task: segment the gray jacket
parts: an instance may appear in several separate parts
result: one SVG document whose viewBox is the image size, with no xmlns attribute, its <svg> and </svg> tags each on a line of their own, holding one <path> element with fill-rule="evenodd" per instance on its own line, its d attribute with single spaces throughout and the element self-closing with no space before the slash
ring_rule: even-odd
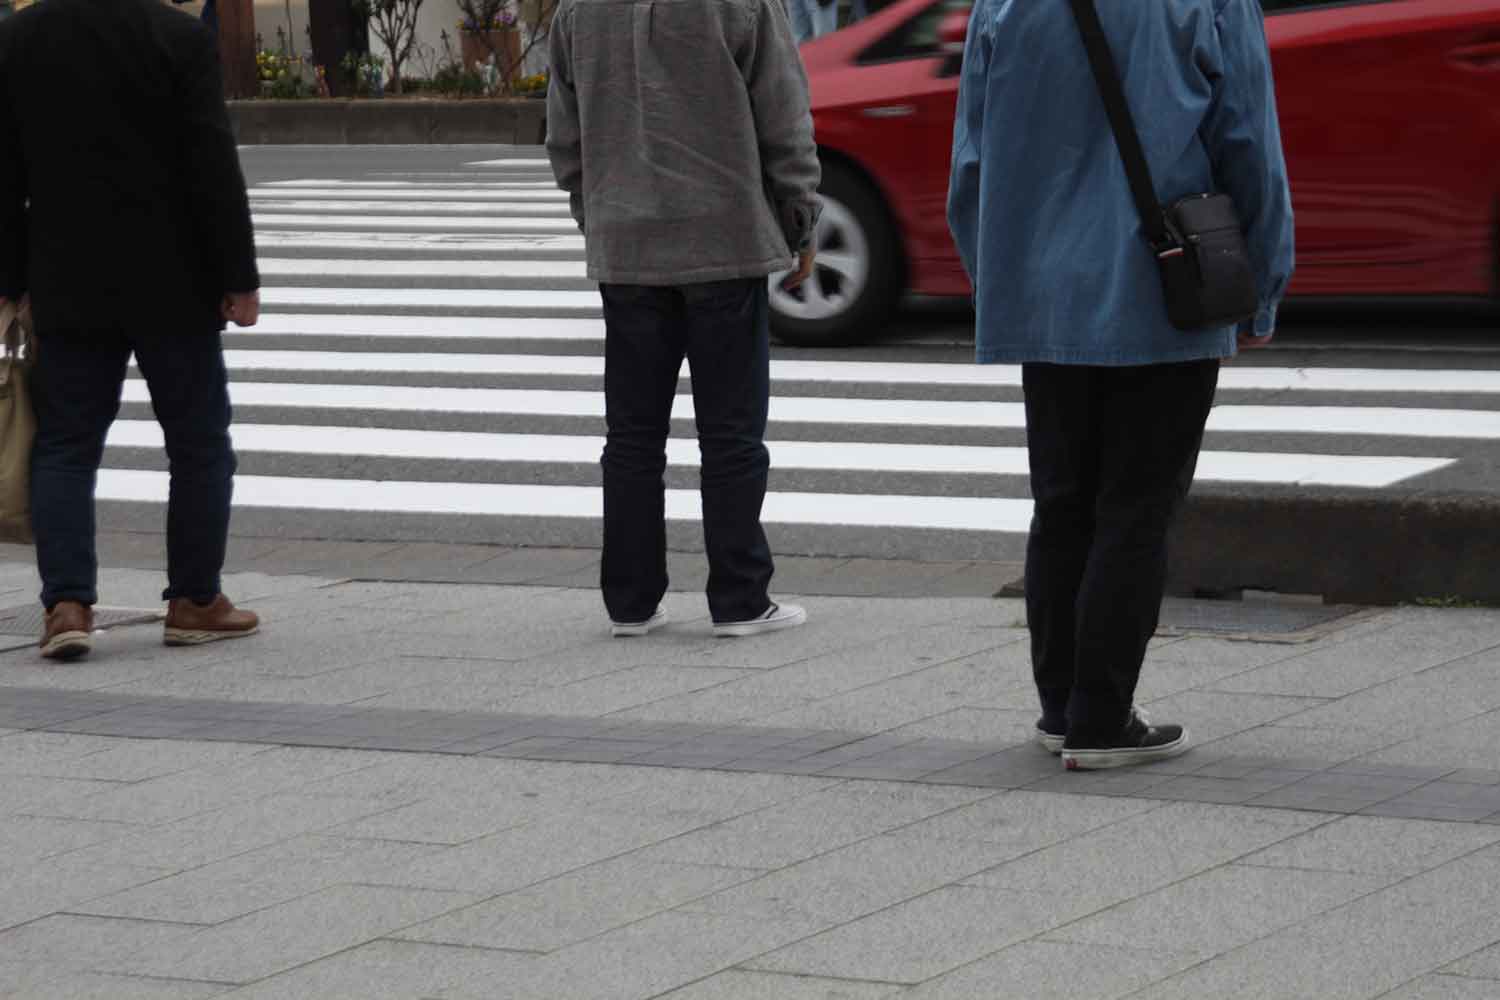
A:
<svg viewBox="0 0 1500 1000">
<path fill-rule="evenodd" d="M 815 194 L 820 178 L 806 78 L 781 0 L 562 0 L 551 26 L 547 148 L 559 186 L 570 193 L 573 214 L 586 236 L 589 278 L 608 284 L 674 285 L 763 276 L 789 267 L 796 251 L 810 244 L 818 210 Z"/>
</svg>

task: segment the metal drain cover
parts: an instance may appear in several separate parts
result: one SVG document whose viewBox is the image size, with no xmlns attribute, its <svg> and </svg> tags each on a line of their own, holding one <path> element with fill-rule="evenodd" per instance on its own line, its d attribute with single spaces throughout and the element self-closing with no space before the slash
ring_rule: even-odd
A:
<svg viewBox="0 0 1500 1000">
<path fill-rule="evenodd" d="M 23 606 L 0 609 L 0 635 L 12 635 L 32 637 L 40 635 L 43 629 L 45 613 L 40 604 L 29 604 Z M 163 620 L 165 616 L 164 611 L 157 609 L 144 609 L 95 606 L 94 611 L 95 630 L 104 630 L 133 625 L 149 624 Z"/>
<path fill-rule="evenodd" d="M 1243 600 L 1227 601 L 1175 599 L 1169 598 L 1163 602 L 1159 631 L 1167 633 L 1206 633 L 1222 635 L 1251 636 L 1289 640 L 1309 638 L 1345 624 L 1343 620 L 1362 613 L 1364 609 L 1355 606 L 1289 602 Z"/>
</svg>

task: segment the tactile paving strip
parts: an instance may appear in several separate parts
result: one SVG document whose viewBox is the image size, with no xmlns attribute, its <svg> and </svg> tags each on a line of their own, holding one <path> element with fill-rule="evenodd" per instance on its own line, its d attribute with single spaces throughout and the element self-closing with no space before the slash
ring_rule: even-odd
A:
<svg viewBox="0 0 1500 1000">
<path fill-rule="evenodd" d="M 30 604 L 16 607 L 0 608 L 0 635 L 34 637 L 42 632 L 44 620 L 44 611 L 40 604 Z M 154 609 L 122 608 L 96 606 L 94 610 L 95 630 L 105 630 L 132 625 L 149 624 L 163 620 L 165 616 L 163 611 Z"/>
</svg>

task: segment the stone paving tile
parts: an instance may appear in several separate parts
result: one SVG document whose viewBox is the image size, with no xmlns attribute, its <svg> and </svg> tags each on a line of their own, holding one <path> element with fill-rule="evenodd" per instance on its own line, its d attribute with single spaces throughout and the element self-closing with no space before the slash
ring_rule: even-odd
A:
<svg viewBox="0 0 1500 1000">
<path fill-rule="evenodd" d="M 1121 1000 L 1195 963 L 1195 956 L 1169 952 L 1152 952 L 1048 941 L 1033 941 L 1017 945 L 901 994 L 903 1000 L 994 1000 L 1011 995 L 1017 984 L 1025 984 L 1025 1000 Z"/>
<path fill-rule="evenodd" d="M 1383 617 L 1369 629 L 1338 635 L 1306 651 L 1257 670 L 1248 671 L 1215 686 L 1223 691 L 1340 698 L 1411 675 L 1500 645 L 1500 623 L 1491 614 L 1463 617 L 1420 609 L 1402 609 Z"/>
<path fill-rule="evenodd" d="M 1480 979 L 1500 980 L 1500 942 L 1473 953 L 1443 968 L 1443 972 Z"/>
<path fill-rule="evenodd" d="M 72 859 L 102 864 L 141 864 L 181 872 L 267 847 L 303 835 L 327 831 L 344 834 L 342 824 L 383 813 L 390 808 L 388 804 L 355 797 L 276 794 L 151 828 L 129 827 L 133 835 L 121 836 L 71 853 Z"/>
<path fill-rule="evenodd" d="M 1006 660 L 1023 661 L 1030 657 L 1024 648 L 1012 644 L 881 682 L 757 720 L 760 724 L 859 729 L 865 731 L 882 731 L 965 706 L 982 703 L 991 693 L 1015 691 L 1014 677 L 1007 675 Z"/>
<path fill-rule="evenodd" d="M 1463 723 L 1500 708 L 1500 678 L 1494 669 L 1495 655 L 1484 652 L 1340 698 L 1303 713 L 1288 721 L 1290 725 L 1386 731 L 1393 737 L 1417 738 L 1434 733 L 1448 740 Z"/>
<path fill-rule="evenodd" d="M 1456 975 L 1438 974 L 1421 977 L 1383 996 L 1381 1000 L 1493 1000 L 1500 995 L 1500 982 L 1468 978 Z"/>
<path fill-rule="evenodd" d="M 1500 829 L 1484 826 L 1349 815 L 1244 858 L 1246 864 L 1315 871 L 1332 871 L 1377 874 L 1417 875 L 1500 842 Z"/>
<path fill-rule="evenodd" d="M 681 910 L 735 915 L 774 921 L 786 919 L 811 921 L 815 930 L 826 930 L 974 876 L 1012 857 L 1007 846 L 974 841 L 931 839 L 896 834 L 876 836 L 792 865 L 684 906 Z"/>
<path fill-rule="evenodd" d="M 731 968 L 811 934 L 810 924 L 792 919 L 766 920 L 719 914 L 676 910 L 656 915 L 568 947 L 543 959 L 534 969 L 530 982 L 523 986 L 523 996 L 577 998 L 581 1000 L 644 1000 Z"/>
<path fill-rule="evenodd" d="M 784 867 L 844 846 L 971 803 L 985 796 L 981 791 L 862 783 L 836 787 L 774 806 L 673 839 L 642 854 L 649 860 L 711 865 L 736 865 L 767 869 Z"/>
<path fill-rule="evenodd" d="M 156 978 L 146 978 L 90 973 L 80 973 L 66 976 L 6 995 L 9 1000 L 140 1000 L 200 1000 L 222 996 L 233 987 L 228 985 Z"/>
<path fill-rule="evenodd" d="M 12 863 L 41 860 L 53 856 L 77 851 L 99 844 L 127 839 L 144 828 L 133 824 L 106 823 L 22 815 L 0 816 L 0 857 Z"/>
<path fill-rule="evenodd" d="M 55 914 L 0 933 L 0 951 L 6 961 L 52 965 L 60 971 L 115 971 L 126 961 L 143 952 L 167 948 L 194 934 L 197 929 L 191 925 L 64 914 Z"/>
<path fill-rule="evenodd" d="M 1100 908 L 1120 903 L 1243 857 L 1324 823 L 1328 819 L 1311 814 L 1192 803 L 1173 803 L 1114 824 L 1085 837 L 1052 846 L 964 880 L 968 884 L 1026 892 L 1053 893 Z M 1132 857 L 1132 865 L 1120 865 L 1121 857 Z M 1144 842 L 1154 846 L 1149 852 L 1139 848 Z"/>
<path fill-rule="evenodd" d="M 1370 750 L 1386 740 L 1328 743 L 1326 733 L 1300 744 L 1299 735 L 1321 732 L 1271 725 L 1199 747 L 1183 758 L 1115 772 L 1069 774 L 1033 744 L 972 742 L 917 735 L 905 725 L 873 736 L 869 731 L 653 721 L 609 716 L 566 716 L 164 697 L 10 687 L 1 689 L 0 709 L 28 715 L 27 724 L 90 733 L 24 731 L 0 738 L 15 753 L 0 756 L 0 810 L 22 808 L 52 816 L 98 821 L 158 824 L 229 806 L 252 793 L 239 786 L 271 746 L 401 751 L 608 764 L 626 763 L 680 769 L 711 769 L 991 788 L 1029 788 L 1073 794 L 1125 795 L 1348 813 L 1365 811 L 1448 820 L 1500 818 L 1500 804 L 1487 789 L 1500 783 L 1500 768 L 1464 767 L 1463 780 L 1448 781 L 1461 761 L 1500 755 L 1500 712 L 1486 713 L 1446 730 L 1442 738 L 1466 741 L 1438 764 L 1404 759 L 1405 744 Z M 24 774 L 111 775 L 120 780 L 39 785 Z M 1263 735 L 1260 755 L 1226 754 L 1223 749 Z M 159 781 L 184 764 L 171 747 L 186 744 L 186 781 Z M 1302 748 L 1338 750 L 1334 756 L 1298 755 Z M 967 659 L 933 669 L 972 669 Z M 1420 790 L 1433 779 L 1446 782 L 1428 793 Z M 1256 702 L 1285 705 L 1286 699 L 1255 698 Z M 248 769 L 234 766 L 244 756 L 253 763 Z"/>
<path fill-rule="evenodd" d="M 389 932 L 476 902 L 478 897 L 466 894 L 371 886 L 345 885 L 331 887 L 197 931 L 175 945 L 137 956 L 125 963 L 130 972 L 144 975 L 244 983 L 261 979 L 377 938 Z"/>
<path fill-rule="evenodd" d="M 757 873 L 747 869 L 647 862 L 628 856 L 596 864 L 513 893 L 500 896 L 408 928 L 393 935 L 404 940 L 505 950 L 551 952 L 757 877 Z"/>
<path fill-rule="evenodd" d="M 942 888 L 822 933 L 748 963 L 749 969 L 844 979 L 864 979 L 915 985 L 1056 927 L 1070 919 L 1066 903 L 1045 895 L 954 886 Z"/>
<path fill-rule="evenodd" d="M 60 975 L 66 973 L 47 963 L 31 963 L 11 962 L 0 957 L 0 995 L 8 998 L 25 990 L 31 990 L 56 979 Z"/>
<path fill-rule="evenodd" d="M 171 742 L 126 740 L 114 741 L 94 752 L 62 760 L 39 762 L 24 771 L 38 776 L 126 782 L 135 782 L 207 766 L 230 765 L 262 751 L 259 747 L 233 746 Z"/>
<path fill-rule="evenodd" d="M 322 836 L 303 836 L 166 877 L 107 895 L 95 891 L 89 901 L 73 906 L 74 912 L 91 915 L 215 925 L 344 882 L 384 882 L 386 874 L 438 850 L 431 846 L 368 841 Z"/>
<path fill-rule="evenodd" d="M 1023 746 L 1003 749 L 980 758 L 932 773 L 925 780 L 930 783 L 996 788 L 1018 788 L 1057 775 L 1061 768 L 1058 759 L 1042 752 L 1034 746 Z"/>
<path fill-rule="evenodd" d="M 449 1000 L 524 1000 L 512 993 L 505 993 L 506 984 L 522 981 L 539 958 L 528 954 L 442 946 L 391 940 L 376 940 L 276 975 L 224 995 L 233 1000 L 287 1000 L 291 998 L 325 1000 L 410 1000 L 437 996 Z"/>
<path fill-rule="evenodd" d="M 1469 783 L 1438 780 L 1422 786 L 1406 794 L 1365 809 L 1365 813 L 1375 815 L 1425 817 L 1454 821 L 1473 821 L 1482 820 L 1500 813 L 1500 786 L 1476 786 Z"/>
<path fill-rule="evenodd" d="M 902 827 L 898 833 L 920 839 L 945 839 L 977 841 L 1004 847 L 1012 858 L 1101 829 L 1160 807 L 1161 803 L 1147 800 L 1084 796 L 1061 796 L 1022 791 L 1005 792 Z"/>
<path fill-rule="evenodd" d="M 1251 805 L 1345 813 L 1357 812 L 1409 793 L 1427 783 L 1426 779 L 1321 772 L 1306 777 L 1299 781 L 1268 792 L 1250 801 Z"/>
<path fill-rule="evenodd" d="M 150 883 L 171 873 L 167 870 L 131 865 L 102 866 L 70 861 L 65 855 L 38 862 L 28 862 L 13 866 L 0 861 L 0 884 L 5 887 L 0 896 L 0 931 L 65 910 L 82 910 L 97 898 Z"/>
<path fill-rule="evenodd" d="M 1307 922 L 1278 932 L 1152 986 L 1152 1000 L 1169 1000 L 1234 995 L 1247 983 L 1255 983 L 1256 998 L 1297 1000 L 1309 997 L 1337 999 L 1381 996 L 1423 974 L 1442 967 L 1500 939 L 1500 912 L 1494 905 L 1494 895 L 1500 888 L 1500 856 L 1492 848 L 1402 881 Z"/>
<path fill-rule="evenodd" d="M 1226 865 L 1184 880 L 1079 921 L 1049 935 L 1049 939 L 1151 951 L 1189 952 L 1208 959 L 1333 909 L 1389 885 L 1401 878 L 1397 874 L 1363 875 Z"/>
<path fill-rule="evenodd" d="M 1290 717 L 1301 717 L 1306 711 L 1327 704 L 1322 699 L 1201 691 L 1188 691 L 1145 703 L 1153 720 L 1169 721 L 1178 720 L 1186 725 L 1194 741 L 1207 743 Z"/>
<path fill-rule="evenodd" d="M 736 970 L 730 970 L 662 995 L 660 1000 L 890 1000 L 903 994 L 902 987 L 895 985 Z"/>
<path fill-rule="evenodd" d="M 711 820 L 690 814 L 637 816 L 626 813 L 602 814 L 597 811 L 559 809 L 544 817 L 514 829 L 501 831 L 403 864 L 391 865 L 366 881 L 392 885 L 496 894 L 521 889 L 572 871 L 669 840 L 707 825 Z"/>
<path fill-rule="evenodd" d="M 916 738 L 941 738 L 965 740 L 977 743 L 1018 745 L 1034 740 L 1037 712 L 1032 709 L 1006 709 L 965 707 L 946 712 L 898 727 L 894 734 Z"/>
</svg>

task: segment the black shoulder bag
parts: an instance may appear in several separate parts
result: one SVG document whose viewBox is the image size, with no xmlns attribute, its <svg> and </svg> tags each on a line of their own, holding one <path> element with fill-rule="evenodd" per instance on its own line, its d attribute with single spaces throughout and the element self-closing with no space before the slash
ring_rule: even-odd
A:
<svg viewBox="0 0 1500 1000">
<path fill-rule="evenodd" d="M 1170 321 L 1180 330 L 1189 331 L 1238 325 L 1257 314 L 1259 294 L 1236 208 L 1228 195 L 1207 193 L 1188 196 L 1165 208 L 1157 201 L 1153 181 L 1103 29 L 1093 0 L 1070 0 L 1150 247 L 1157 257 Z"/>
</svg>

